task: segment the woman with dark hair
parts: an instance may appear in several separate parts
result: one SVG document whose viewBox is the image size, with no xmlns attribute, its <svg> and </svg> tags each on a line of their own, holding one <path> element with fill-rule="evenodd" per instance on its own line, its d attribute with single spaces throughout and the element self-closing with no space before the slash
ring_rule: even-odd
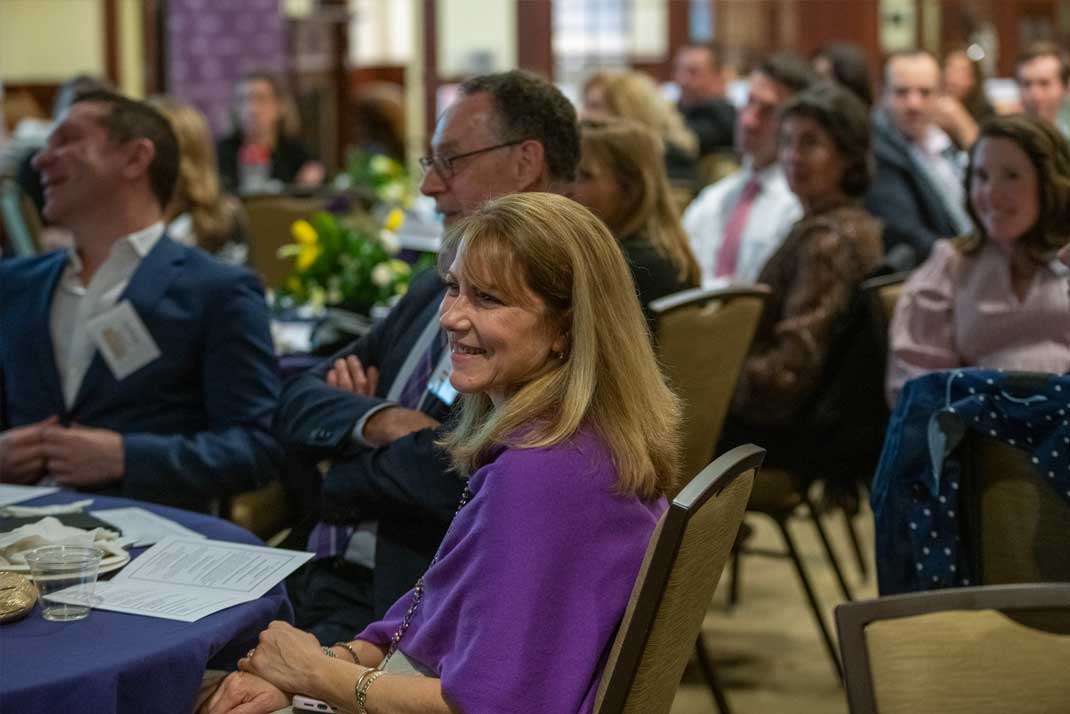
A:
<svg viewBox="0 0 1070 714">
<path fill-rule="evenodd" d="M 648 307 L 652 300 L 699 285 L 700 270 L 690 248 L 671 194 L 662 156 L 662 143 L 652 131 L 635 122 L 622 119 L 583 119 L 581 123 L 581 159 L 573 196 L 603 221 L 620 243 L 634 278 L 641 306 L 652 328 L 653 318 Z"/>
<path fill-rule="evenodd" d="M 948 134 L 960 150 L 967 151 L 977 139 L 980 122 L 994 114 L 994 110 L 985 98 L 982 85 L 983 79 L 979 64 L 970 59 L 964 50 L 960 49 L 949 53 L 945 58 L 943 68 L 943 93 L 936 99 L 934 120 Z"/>
<path fill-rule="evenodd" d="M 995 110 L 986 97 L 984 91 L 984 75 L 980 63 L 970 58 L 965 49 L 959 48 L 951 51 L 944 57 L 943 74 L 944 90 L 946 94 L 960 103 L 976 122 L 982 122 L 996 115 Z"/>
<path fill-rule="evenodd" d="M 299 120 L 293 100 L 278 77 L 269 72 L 255 71 L 242 76 L 236 88 L 234 125 L 231 132 L 219 142 L 217 151 L 221 178 L 225 189 L 231 192 L 262 191 L 269 187 L 272 182 L 314 187 L 322 183 L 325 174 L 323 166 L 311 156 L 298 136 Z"/>
<path fill-rule="evenodd" d="M 894 403 L 905 381 L 923 373 L 966 366 L 1059 373 L 1070 371 L 1070 299 L 1067 287 L 1068 268 L 1055 255 L 1070 242 L 1070 147 L 1054 127 L 1034 117 L 1018 115 L 991 119 L 981 127 L 980 137 L 971 150 L 965 183 L 969 198 L 967 208 L 976 230 L 955 240 L 937 240 L 929 259 L 912 274 L 900 296 L 890 330 L 890 354 L 886 386 L 889 403 Z"/>
<path fill-rule="evenodd" d="M 860 201 L 870 182 L 871 171 L 869 119 L 865 106 L 852 92 L 833 82 L 822 82 L 790 98 L 781 110 L 778 158 L 790 187 L 801 203 L 805 213 L 757 278 L 772 290 L 740 377 L 723 443 L 736 444 L 752 440 L 769 448 L 767 463 L 797 462 L 797 443 L 825 384 L 826 374 L 859 283 L 879 264 L 883 251 L 880 222 L 863 209 Z M 874 380 L 875 398 L 879 405 L 879 377 Z"/>
<path fill-rule="evenodd" d="M 873 85 L 865 51 L 860 47 L 850 43 L 832 43 L 820 49 L 813 55 L 812 62 L 815 72 L 822 77 L 838 83 L 855 94 L 868 110 L 873 105 Z"/>
</svg>

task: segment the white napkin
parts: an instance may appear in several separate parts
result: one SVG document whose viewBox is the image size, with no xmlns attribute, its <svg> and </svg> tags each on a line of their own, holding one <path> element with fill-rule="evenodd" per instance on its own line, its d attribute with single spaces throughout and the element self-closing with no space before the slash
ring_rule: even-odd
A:
<svg viewBox="0 0 1070 714">
<path fill-rule="evenodd" d="M 40 521 L 22 526 L 9 532 L 0 534 L 0 566 L 25 565 L 25 554 L 32 549 L 47 545 L 91 545 L 105 551 L 105 555 L 125 555 L 121 540 L 116 532 L 102 528 L 96 528 L 89 531 L 63 525 L 57 518 L 45 517 Z"/>
<path fill-rule="evenodd" d="M 66 504 L 62 504 L 43 506 L 8 506 L 1 509 L 5 515 L 16 517 L 25 517 L 38 515 L 45 516 L 66 514 L 82 512 L 88 506 L 93 503 L 93 499 L 86 499 Z"/>
</svg>

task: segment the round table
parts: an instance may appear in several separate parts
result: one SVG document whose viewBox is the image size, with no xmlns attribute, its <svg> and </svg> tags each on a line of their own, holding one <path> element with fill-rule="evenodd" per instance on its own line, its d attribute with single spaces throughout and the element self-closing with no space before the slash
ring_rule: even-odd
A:
<svg viewBox="0 0 1070 714">
<path fill-rule="evenodd" d="M 93 609 L 86 619 L 67 623 L 44 621 L 37 606 L 24 620 L 0 626 L 0 712 L 83 712 L 97 714 L 190 713 L 206 667 L 233 669 L 237 659 L 256 643 L 258 633 L 276 618 L 291 621 L 294 613 L 281 583 L 260 599 L 223 610 L 191 623 Z M 88 510 L 135 506 L 142 507 L 216 540 L 262 544 L 254 535 L 235 525 L 215 517 L 127 499 L 95 496 Z M 83 493 L 59 492 L 18 505 L 42 505 L 69 502 L 89 497 Z M 146 549 L 132 549 L 133 558 Z"/>
</svg>

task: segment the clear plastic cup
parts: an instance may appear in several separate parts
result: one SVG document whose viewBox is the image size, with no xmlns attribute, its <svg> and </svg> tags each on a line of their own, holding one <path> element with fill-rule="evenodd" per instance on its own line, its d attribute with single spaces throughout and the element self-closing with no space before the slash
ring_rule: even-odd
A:
<svg viewBox="0 0 1070 714">
<path fill-rule="evenodd" d="M 87 616 L 92 605 L 94 589 L 103 552 L 92 546 L 54 545 L 36 548 L 26 554 L 26 560 L 37 588 L 43 617 L 52 621 L 69 621 L 82 619 Z M 62 602 L 54 596 L 63 597 Z"/>
</svg>

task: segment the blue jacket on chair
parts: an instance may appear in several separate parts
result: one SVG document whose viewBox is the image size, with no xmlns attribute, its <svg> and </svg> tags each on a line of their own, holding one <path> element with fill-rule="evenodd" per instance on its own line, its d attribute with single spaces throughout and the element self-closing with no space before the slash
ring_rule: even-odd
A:
<svg viewBox="0 0 1070 714">
<path fill-rule="evenodd" d="M 72 407 L 66 407 L 54 357 L 50 326 L 51 302 L 69 255 L 64 251 L 0 263 L 0 430 L 21 426 L 58 415 L 62 422 L 113 430 L 123 434 L 125 474 L 107 493 L 202 510 L 210 500 L 257 487 L 274 477 L 282 452 L 270 430 L 280 388 L 269 329 L 269 316 L 259 281 L 251 272 L 222 264 L 200 250 L 183 246 L 164 236 L 143 259 L 119 300 L 129 300 L 160 350 L 160 357 L 117 382 L 100 353 L 95 352 Z"/>
<path fill-rule="evenodd" d="M 1034 467 L 1060 495 L 1070 500 L 1070 376 L 1016 373 L 997 370 L 964 369 L 926 374 L 906 382 L 892 415 L 872 489 L 879 591 L 881 595 L 980 584 L 972 570 L 973 559 L 963 546 L 959 491 L 961 471 L 955 452 L 967 429 L 988 435 L 1031 453 Z"/>
</svg>

